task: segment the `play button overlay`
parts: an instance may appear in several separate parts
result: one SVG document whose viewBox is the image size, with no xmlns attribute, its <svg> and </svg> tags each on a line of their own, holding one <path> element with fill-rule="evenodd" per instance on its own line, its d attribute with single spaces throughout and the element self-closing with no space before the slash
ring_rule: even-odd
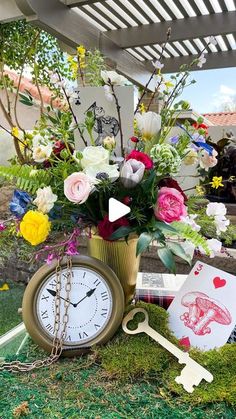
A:
<svg viewBox="0 0 236 419">
<path fill-rule="evenodd" d="M 113 198 L 110 198 L 109 200 L 108 217 L 110 222 L 113 222 L 126 215 L 131 211 L 130 207 L 128 207 L 128 206 Z"/>
</svg>

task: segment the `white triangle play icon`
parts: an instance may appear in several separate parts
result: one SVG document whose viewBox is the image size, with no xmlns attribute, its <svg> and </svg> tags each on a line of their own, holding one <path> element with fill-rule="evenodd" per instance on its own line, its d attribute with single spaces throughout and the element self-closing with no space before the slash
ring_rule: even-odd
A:
<svg viewBox="0 0 236 419">
<path fill-rule="evenodd" d="M 130 208 L 119 201 L 113 198 L 110 198 L 109 201 L 109 210 L 108 215 L 110 223 L 111 222 L 113 222 L 124 216 L 130 212 L 131 210 Z"/>
</svg>

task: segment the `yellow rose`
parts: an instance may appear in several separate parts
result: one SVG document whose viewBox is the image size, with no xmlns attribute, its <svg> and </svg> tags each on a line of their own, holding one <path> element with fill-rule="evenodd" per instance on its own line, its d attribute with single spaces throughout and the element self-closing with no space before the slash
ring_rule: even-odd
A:
<svg viewBox="0 0 236 419">
<path fill-rule="evenodd" d="M 50 231 L 51 224 L 49 221 L 48 216 L 37 211 L 29 210 L 24 216 L 20 224 L 20 231 L 24 239 L 34 246 L 39 244 L 45 241 Z"/>
</svg>

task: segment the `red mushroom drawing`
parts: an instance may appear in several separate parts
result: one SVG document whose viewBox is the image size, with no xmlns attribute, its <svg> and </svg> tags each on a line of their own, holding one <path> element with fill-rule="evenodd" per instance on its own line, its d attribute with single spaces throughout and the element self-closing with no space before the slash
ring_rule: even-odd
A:
<svg viewBox="0 0 236 419">
<path fill-rule="evenodd" d="M 218 301 L 208 297 L 207 295 L 199 292 L 191 292 L 186 294 L 182 297 L 181 304 L 189 308 L 189 312 L 185 313 L 179 318 L 184 321 L 185 326 L 191 328 L 196 335 L 204 335 L 212 332 L 209 326 L 210 323 L 214 321 L 220 324 L 224 325 L 228 325 L 232 322 L 232 318 L 229 312 L 225 306 Z"/>
</svg>

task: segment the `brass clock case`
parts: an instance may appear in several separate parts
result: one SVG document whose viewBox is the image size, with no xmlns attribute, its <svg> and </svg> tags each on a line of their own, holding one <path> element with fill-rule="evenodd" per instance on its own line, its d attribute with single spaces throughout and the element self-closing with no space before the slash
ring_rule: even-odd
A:
<svg viewBox="0 0 236 419">
<path fill-rule="evenodd" d="M 119 280 L 115 273 L 105 264 L 97 259 L 82 255 L 72 257 L 72 263 L 73 267 L 81 267 L 88 268 L 101 275 L 106 282 L 110 290 L 112 297 L 112 309 L 110 317 L 105 327 L 100 334 L 91 339 L 86 346 L 74 345 L 70 343 L 64 343 L 62 355 L 67 357 L 76 356 L 88 351 L 92 346 L 106 343 L 114 334 L 121 323 L 124 312 L 124 293 Z M 44 330 L 39 321 L 37 314 L 37 300 L 39 292 L 43 284 L 53 272 L 54 273 L 58 262 L 56 261 L 49 265 L 46 264 L 39 269 L 33 276 L 26 288 L 23 299 L 22 306 L 22 313 L 23 321 L 27 330 L 33 341 L 48 352 L 50 353 L 52 348 L 52 339 Z M 67 267 L 67 260 L 65 257 L 60 264 L 62 269 Z"/>
</svg>

